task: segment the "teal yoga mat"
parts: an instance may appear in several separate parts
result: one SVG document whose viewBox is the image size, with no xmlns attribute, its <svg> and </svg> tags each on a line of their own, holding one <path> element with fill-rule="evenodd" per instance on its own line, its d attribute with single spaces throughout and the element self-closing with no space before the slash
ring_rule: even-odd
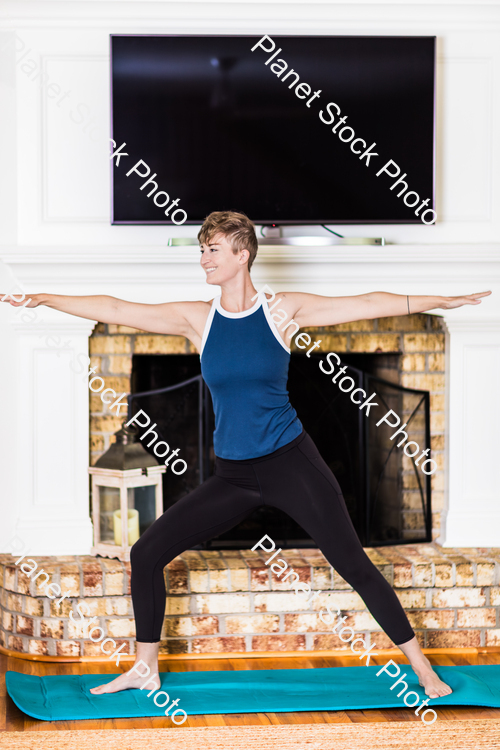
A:
<svg viewBox="0 0 500 750">
<path fill-rule="evenodd" d="M 403 684 L 390 691 L 395 679 L 384 673 L 377 677 L 378 666 L 360 667 L 269 670 L 174 672 L 160 673 L 162 687 L 171 701 L 180 698 L 177 709 L 183 709 L 188 715 L 266 712 L 288 712 L 407 707 L 396 693 L 403 688 Z M 116 675 L 95 675 L 35 676 L 8 670 L 6 677 L 7 692 L 21 710 L 34 718 L 48 721 L 165 716 L 164 710 L 154 704 L 154 692 L 148 699 L 147 690 L 134 689 L 107 695 L 94 696 L 89 692 L 90 688 L 112 680 Z M 434 667 L 437 674 L 453 688 L 453 695 L 429 701 L 428 707 L 462 705 L 500 707 L 500 665 Z M 426 697 L 412 670 L 403 666 L 400 676 L 406 672 L 405 683 L 420 696 L 419 705 Z M 409 702 L 415 701 L 415 696 L 410 696 Z M 166 696 L 159 696 L 160 704 Z M 184 715 L 178 713 L 177 722 Z"/>
</svg>

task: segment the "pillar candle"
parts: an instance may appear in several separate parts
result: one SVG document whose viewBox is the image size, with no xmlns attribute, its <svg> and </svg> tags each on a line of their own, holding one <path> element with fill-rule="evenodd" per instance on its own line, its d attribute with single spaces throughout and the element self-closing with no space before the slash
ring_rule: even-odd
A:
<svg viewBox="0 0 500 750">
<path fill-rule="evenodd" d="M 128 509 L 128 545 L 131 546 L 138 540 L 140 535 L 139 530 L 139 512 L 135 509 Z M 116 545 L 121 546 L 122 542 L 121 510 L 119 509 L 113 513 L 114 531 L 114 540 Z"/>
</svg>

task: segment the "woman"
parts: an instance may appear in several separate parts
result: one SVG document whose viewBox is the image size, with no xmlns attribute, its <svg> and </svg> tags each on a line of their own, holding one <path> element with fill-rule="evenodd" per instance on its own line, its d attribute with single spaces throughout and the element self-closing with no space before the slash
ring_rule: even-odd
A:
<svg viewBox="0 0 500 750">
<path fill-rule="evenodd" d="M 249 273 L 257 252 L 257 241 L 253 224 L 244 214 L 217 211 L 209 215 L 198 234 L 207 284 L 221 286 L 221 296 L 210 302 L 175 302 L 154 305 L 133 303 L 107 296 L 75 297 L 45 294 L 34 295 L 28 307 L 43 305 L 74 315 L 112 324 L 120 324 L 155 333 L 181 335 L 192 341 L 200 353 L 203 376 L 212 393 L 215 415 L 214 449 L 217 457 L 215 475 L 168 509 L 140 538 L 131 550 L 132 592 L 137 634 L 136 663 L 142 660 L 150 668 L 148 690 L 154 681 L 159 689 L 158 651 L 166 598 L 163 568 L 184 550 L 221 534 L 241 521 L 260 505 L 268 504 L 286 511 L 312 537 L 336 571 L 360 594 L 373 616 L 409 660 L 427 696 L 434 698 L 453 692 L 437 676 L 422 651 L 394 590 L 365 554 L 348 515 L 340 487 L 301 424 L 289 402 L 286 387 L 290 355 L 288 345 L 293 331 L 279 331 L 270 313 L 266 295 L 256 292 Z M 349 297 L 327 297 L 296 292 L 280 294 L 280 308 L 301 327 L 333 325 L 353 321 L 479 304 L 487 292 L 460 297 L 410 296 L 379 292 Z M 110 682 L 90 690 L 94 695 L 141 687 L 145 679 L 130 671 Z"/>
</svg>

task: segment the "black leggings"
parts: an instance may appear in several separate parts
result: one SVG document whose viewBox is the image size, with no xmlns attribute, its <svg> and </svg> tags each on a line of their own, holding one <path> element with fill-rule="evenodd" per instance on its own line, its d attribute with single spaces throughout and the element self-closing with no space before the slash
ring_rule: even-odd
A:
<svg viewBox="0 0 500 750">
<path fill-rule="evenodd" d="M 131 587 L 138 642 L 159 642 L 164 617 L 166 596 L 163 568 L 174 558 L 187 549 L 228 531 L 261 505 L 269 505 L 285 511 L 310 535 L 335 570 L 358 592 L 373 616 L 397 646 L 414 638 L 414 632 L 392 587 L 366 555 L 351 522 L 338 482 L 322 458 L 309 435 L 303 432 L 298 438 L 271 454 L 260 458 L 241 461 L 216 459 L 215 475 L 177 502 L 155 521 L 133 546 L 131 552 Z"/>
</svg>

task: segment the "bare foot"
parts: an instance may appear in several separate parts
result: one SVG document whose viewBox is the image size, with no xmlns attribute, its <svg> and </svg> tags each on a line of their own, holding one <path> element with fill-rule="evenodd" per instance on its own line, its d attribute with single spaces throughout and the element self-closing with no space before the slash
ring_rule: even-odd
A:
<svg viewBox="0 0 500 750">
<path fill-rule="evenodd" d="M 152 690 L 159 690 L 161 685 L 159 677 L 157 673 L 152 673 L 150 677 L 138 675 L 137 671 L 129 670 L 108 683 L 90 689 L 91 693 L 96 695 L 108 693 L 113 693 L 129 689 L 138 689 L 145 684 L 145 689 L 148 693 Z"/>
<path fill-rule="evenodd" d="M 433 670 L 429 660 L 424 656 L 424 662 L 420 664 L 418 668 L 412 665 L 413 668 L 419 680 L 419 685 L 424 688 L 426 695 L 430 698 L 436 698 L 445 696 L 450 694 L 453 692 L 449 685 L 443 682 Z"/>
</svg>

